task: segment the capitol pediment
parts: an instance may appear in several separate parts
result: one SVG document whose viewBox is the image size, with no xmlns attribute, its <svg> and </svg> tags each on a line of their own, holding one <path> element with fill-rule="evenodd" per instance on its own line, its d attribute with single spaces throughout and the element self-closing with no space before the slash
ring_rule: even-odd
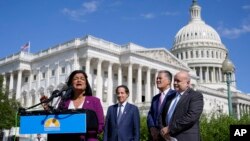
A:
<svg viewBox="0 0 250 141">
<path fill-rule="evenodd" d="M 185 69 L 190 69 L 185 63 L 181 61 L 172 54 L 167 50 L 164 48 L 154 48 L 156 49 L 151 49 L 139 50 L 133 51 L 134 53 L 142 56 L 145 57 L 162 62 L 163 63 L 176 67 L 179 67 Z"/>
</svg>

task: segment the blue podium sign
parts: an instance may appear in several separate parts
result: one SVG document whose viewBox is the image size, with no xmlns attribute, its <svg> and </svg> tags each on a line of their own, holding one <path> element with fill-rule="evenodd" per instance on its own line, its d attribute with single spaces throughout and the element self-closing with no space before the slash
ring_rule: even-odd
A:
<svg viewBox="0 0 250 141">
<path fill-rule="evenodd" d="M 86 113 L 72 113 L 74 114 L 69 114 L 41 115 L 30 115 L 20 116 L 20 134 L 32 134 L 45 133 L 49 134 L 68 133 L 86 133 Z"/>
</svg>

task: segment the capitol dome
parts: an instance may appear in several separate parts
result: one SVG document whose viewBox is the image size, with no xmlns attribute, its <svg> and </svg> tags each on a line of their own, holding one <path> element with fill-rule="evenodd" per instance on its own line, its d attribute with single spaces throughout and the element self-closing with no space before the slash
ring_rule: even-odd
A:
<svg viewBox="0 0 250 141">
<path fill-rule="evenodd" d="M 217 43 L 221 43 L 221 40 L 217 32 L 210 26 L 206 24 L 202 21 L 192 21 L 187 25 L 185 26 L 181 29 L 179 31 L 176 35 L 175 38 L 175 44 L 186 42 L 200 41 L 204 41 Z"/>
<path fill-rule="evenodd" d="M 174 40 L 173 46 L 171 49 L 171 53 L 175 55 L 179 59 L 183 61 L 194 71 L 195 71 L 198 78 L 198 83 L 207 87 L 209 86 L 214 89 L 219 89 L 224 87 L 224 75 L 222 69 L 222 64 L 225 58 L 228 53 L 228 51 L 222 42 L 220 37 L 216 30 L 204 22 L 201 17 L 201 7 L 198 5 L 197 0 L 192 0 L 192 4 L 189 10 L 190 14 L 190 19 L 187 25 L 181 28 L 177 33 Z M 233 74 L 233 78 L 235 78 L 234 73 Z M 232 85 L 235 86 L 235 83 Z"/>
<path fill-rule="evenodd" d="M 198 5 L 196 0 L 193 0 L 193 3 L 190 9 L 190 14 L 191 18 L 188 24 L 182 28 L 178 31 L 175 37 L 174 44 L 172 50 L 179 48 L 186 47 L 185 44 L 192 43 L 205 43 L 214 45 L 220 48 L 225 48 L 221 41 L 219 34 L 210 26 L 205 23 L 201 18 L 201 7 Z"/>
</svg>

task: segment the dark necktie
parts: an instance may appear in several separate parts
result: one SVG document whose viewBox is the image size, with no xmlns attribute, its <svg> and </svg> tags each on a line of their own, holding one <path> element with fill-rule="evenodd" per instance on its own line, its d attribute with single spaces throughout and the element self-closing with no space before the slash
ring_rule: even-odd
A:
<svg viewBox="0 0 250 141">
<path fill-rule="evenodd" d="M 122 105 L 119 105 L 118 108 L 118 112 L 117 121 L 118 125 L 120 121 L 122 116 L 122 110 L 121 112 Z"/>
</svg>

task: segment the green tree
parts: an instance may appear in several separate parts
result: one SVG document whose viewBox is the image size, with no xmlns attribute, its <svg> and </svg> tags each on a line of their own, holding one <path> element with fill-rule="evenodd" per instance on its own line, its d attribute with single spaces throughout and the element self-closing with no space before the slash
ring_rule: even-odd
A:
<svg viewBox="0 0 250 141">
<path fill-rule="evenodd" d="M 5 90 L 3 86 L 3 77 L 4 76 L 0 75 L 0 115 L 1 119 L 0 126 L 0 130 L 3 129 L 9 129 L 14 126 L 15 126 L 16 122 L 16 113 L 19 106 L 18 102 L 16 100 L 12 99 L 8 99 L 8 91 Z"/>
</svg>

